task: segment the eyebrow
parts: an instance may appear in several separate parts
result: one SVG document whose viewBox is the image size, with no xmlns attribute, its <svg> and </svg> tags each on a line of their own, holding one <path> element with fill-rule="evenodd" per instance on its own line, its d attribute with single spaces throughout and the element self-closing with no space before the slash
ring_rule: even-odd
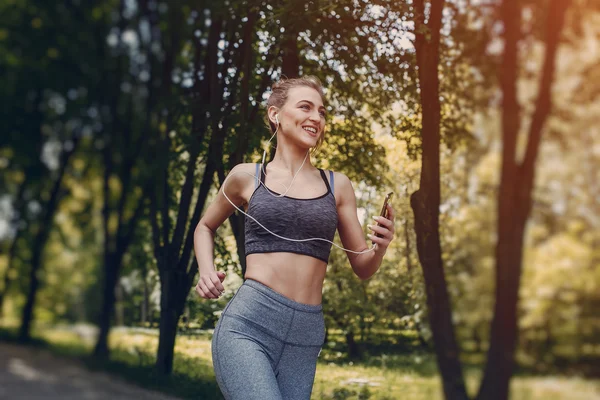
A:
<svg viewBox="0 0 600 400">
<path fill-rule="evenodd" d="M 313 106 L 315 106 L 315 104 L 309 100 L 301 100 L 297 102 L 297 106 L 300 103 L 304 102 L 308 103 Z M 326 111 L 326 108 L 324 106 L 320 106 L 319 109 L 322 109 Z"/>
</svg>

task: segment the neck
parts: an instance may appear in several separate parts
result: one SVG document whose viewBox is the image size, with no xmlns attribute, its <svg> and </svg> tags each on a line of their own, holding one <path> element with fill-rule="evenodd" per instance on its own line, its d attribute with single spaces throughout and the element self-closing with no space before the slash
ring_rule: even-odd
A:
<svg viewBox="0 0 600 400">
<path fill-rule="evenodd" d="M 279 146 L 276 151 L 274 158 L 270 165 L 280 170 L 288 171 L 292 175 L 296 174 L 301 167 L 304 171 L 308 166 L 312 166 L 311 162 L 310 155 L 307 155 L 308 149 L 291 148 L 291 146 L 287 146 L 285 147 Z"/>
</svg>

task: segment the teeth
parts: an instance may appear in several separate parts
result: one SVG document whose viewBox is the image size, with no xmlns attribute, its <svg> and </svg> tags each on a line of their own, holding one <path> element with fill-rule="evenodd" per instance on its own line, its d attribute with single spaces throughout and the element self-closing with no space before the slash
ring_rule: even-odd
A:
<svg viewBox="0 0 600 400">
<path fill-rule="evenodd" d="M 317 132 L 315 128 L 309 127 L 304 127 L 302 128 L 310 132 L 315 133 Z"/>
</svg>

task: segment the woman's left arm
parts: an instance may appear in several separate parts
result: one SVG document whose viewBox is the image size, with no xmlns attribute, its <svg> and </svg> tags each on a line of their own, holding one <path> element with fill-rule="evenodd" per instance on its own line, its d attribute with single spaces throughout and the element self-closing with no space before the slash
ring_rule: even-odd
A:
<svg viewBox="0 0 600 400">
<path fill-rule="evenodd" d="M 355 193 L 350 180 L 343 174 L 335 172 L 335 195 L 337 200 L 338 220 L 338 232 L 344 248 L 358 252 L 369 250 L 357 214 L 357 209 Z M 372 233 L 368 235 L 370 240 L 376 244 L 375 251 L 359 254 L 347 252 L 348 258 L 355 274 L 361 279 L 368 279 L 378 270 L 387 249 L 394 236 L 394 221 L 395 212 L 392 206 L 388 203 L 388 211 L 389 219 L 379 216 L 375 216 L 368 226 Z M 381 238 L 374 235 L 374 233 L 382 234 Z M 383 226 L 377 226 L 378 222 Z"/>
</svg>

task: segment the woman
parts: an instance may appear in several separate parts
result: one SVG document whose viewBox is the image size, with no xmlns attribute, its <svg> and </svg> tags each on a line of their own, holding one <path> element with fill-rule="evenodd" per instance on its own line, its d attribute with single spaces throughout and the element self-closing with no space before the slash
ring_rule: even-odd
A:
<svg viewBox="0 0 600 400">
<path fill-rule="evenodd" d="M 394 210 L 388 205 L 389 219 L 374 216 L 376 224 L 368 225 L 373 234 L 368 236 L 375 246 L 369 250 L 357 217 L 356 198 L 350 181 L 344 174 L 317 169 L 311 163 L 309 153 L 322 143 L 325 125 L 324 95 L 319 81 L 313 77 L 283 80 L 274 84 L 267 105 L 267 121 L 278 145 L 272 162 L 267 165 L 261 164 L 239 164 L 232 169 L 216 198 L 206 211 L 195 230 L 195 249 L 200 275 L 196 290 L 202 298 L 215 299 L 223 293 L 224 272 L 216 271 L 213 262 L 214 233 L 235 209 L 244 206 L 247 212 L 245 235 L 246 270 L 245 281 L 225 308 L 214 332 L 212 343 L 213 362 L 217 381 L 226 399 L 310 399 L 318 355 L 324 340 L 325 330 L 321 302 L 322 288 L 332 241 L 337 229 L 353 270 L 360 279 L 367 279 L 377 271 L 394 233 L 393 222 Z"/>
</svg>

